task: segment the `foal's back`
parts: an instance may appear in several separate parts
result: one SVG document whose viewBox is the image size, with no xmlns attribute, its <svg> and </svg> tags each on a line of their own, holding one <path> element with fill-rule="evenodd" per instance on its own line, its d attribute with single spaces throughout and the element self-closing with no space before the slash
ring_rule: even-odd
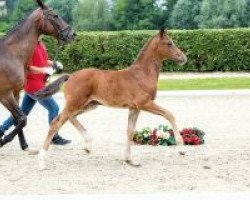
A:
<svg viewBox="0 0 250 200">
<path fill-rule="evenodd" d="M 143 89 L 143 81 L 140 81 L 138 74 L 135 74 L 135 70 L 129 68 L 122 70 L 101 70 L 93 68 L 89 68 L 78 71 L 72 74 L 68 80 L 65 85 L 65 97 L 67 101 L 72 103 L 81 105 L 86 104 L 86 101 L 90 102 L 94 100 L 98 101 L 100 104 L 115 107 L 131 107 L 129 108 L 137 107 L 137 101 L 142 101 L 146 98 L 147 100 L 151 96 L 145 90 L 146 88 Z"/>
</svg>

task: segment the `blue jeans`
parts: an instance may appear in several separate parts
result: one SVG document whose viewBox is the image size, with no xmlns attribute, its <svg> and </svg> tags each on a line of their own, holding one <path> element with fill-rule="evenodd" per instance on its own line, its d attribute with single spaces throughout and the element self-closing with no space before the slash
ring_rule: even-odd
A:
<svg viewBox="0 0 250 200">
<path fill-rule="evenodd" d="M 51 97 L 48 98 L 43 100 L 36 100 L 31 94 L 25 93 L 23 99 L 21 107 L 21 109 L 27 117 L 31 111 L 36 103 L 38 102 L 39 103 L 47 110 L 48 110 L 48 120 L 49 124 L 51 123 L 54 118 L 58 115 L 59 111 L 59 107 L 55 100 Z M 7 131 L 14 123 L 13 117 L 12 116 L 10 117 L 4 121 L 3 125 L 0 126 L 0 130 L 3 132 Z"/>
</svg>

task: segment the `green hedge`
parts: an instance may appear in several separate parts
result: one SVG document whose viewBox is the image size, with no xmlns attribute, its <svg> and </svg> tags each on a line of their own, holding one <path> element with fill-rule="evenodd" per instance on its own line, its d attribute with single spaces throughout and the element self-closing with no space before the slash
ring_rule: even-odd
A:
<svg viewBox="0 0 250 200">
<path fill-rule="evenodd" d="M 250 70 L 250 29 L 229 29 L 227 30 L 207 30 L 169 31 L 169 33 L 175 42 L 187 55 L 188 59 L 188 63 L 183 66 L 179 66 L 169 61 L 164 62 L 163 71 L 199 71 L 203 72 L 208 71 L 235 71 Z M 67 45 L 59 51 L 59 60 L 62 61 L 67 71 L 70 72 L 84 68 L 95 67 L 102 69 L 121 69 L 130 65 L 136 57 L 143 45 L 150 37 L 159 31 L 122 31 L 120 32 L 84 32 L 78 33 L 77 40 L 71 44 Z M 53 56 L 53 48 L 54 44 L 50 38 L 46 38 L 46 42 L 51 56 Z"/>
</svg>

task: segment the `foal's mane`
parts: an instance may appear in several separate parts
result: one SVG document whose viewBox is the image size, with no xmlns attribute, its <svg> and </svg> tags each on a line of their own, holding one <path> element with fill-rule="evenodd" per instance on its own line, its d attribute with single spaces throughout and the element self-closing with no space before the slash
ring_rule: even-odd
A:
<svg viewBox="0 0 250 200">
<path fill-rule="evenodd" d="M 154 38 L 157 36 L 158 36 L 158 34 L 152 37 L 146 42 L 141 50 L 138 55 L 134 62 L 135 63 L 140 61 L 145 55 L 149 47 L 149 46 Z"/>
</svg>

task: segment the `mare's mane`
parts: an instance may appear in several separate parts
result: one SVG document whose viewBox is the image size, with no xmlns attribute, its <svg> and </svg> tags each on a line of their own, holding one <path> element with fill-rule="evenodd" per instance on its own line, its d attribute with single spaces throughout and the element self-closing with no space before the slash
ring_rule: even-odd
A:
<svg viewBox="0 0 250 200">
<path fill-rule="evenodd" d="M 24 18 L 16 23 L 13 27 L 9 29 L 6 33 L 0 40 L 5 40 L 14 35 L 14 36 L 18 37 L 19 35 L 17 33 L 22 27 L 28 19 L 31 14 L 32 14 L 34 10 L 30 12 L 24 17 Z"/>
</svg>

